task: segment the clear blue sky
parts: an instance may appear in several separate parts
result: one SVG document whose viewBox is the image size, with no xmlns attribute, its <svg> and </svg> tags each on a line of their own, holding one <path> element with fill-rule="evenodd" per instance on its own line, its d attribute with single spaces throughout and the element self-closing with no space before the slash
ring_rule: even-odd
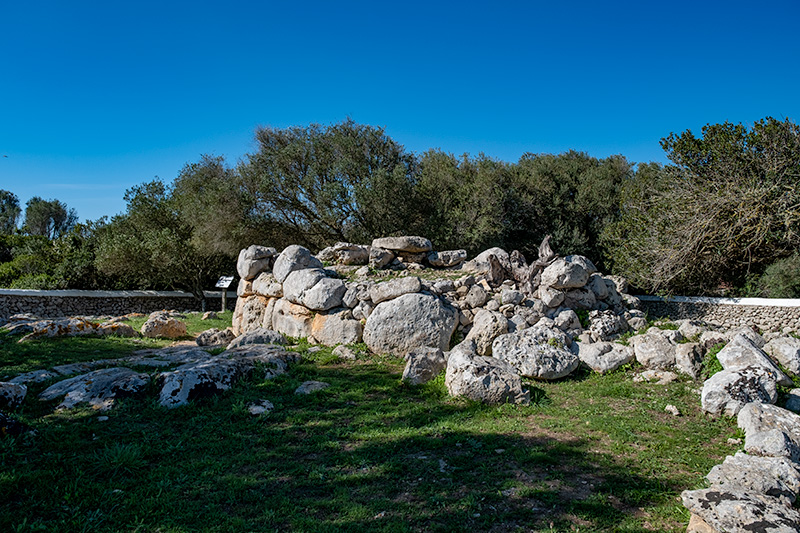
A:
<svg viewBox="0 0 800 533">
<path fill-rule="evenodd" d="M 0 21 L 0 188 L 15 192 L 23 205 L 31 196 L 60 199 L 76 209 L 81 220 L 124 212 L 123 191 L 156 176 L 171 182 L 184 164 L 205 154 L 224 155 L 231 164 L 253 149 L 253 131 L 258 125 L 287 126 L 338 122 L 349 116 L 358 122 L 384 127 L 391 137 L 416 153 L 435 147 L 456 154 L 482 152 L 500 160 L 515 161 L 525 152 L 557 153 L 576 148 L 597 157 L 620 153 L 633 162 L 665 160 L 658 140 L 668 134 L 723 121 L 750 123 L 767 116 L 800 120 L 800 0 L 781 1 L 566 2 L 414 2 L 236 2 L 3 1 Z"/>
</svg>

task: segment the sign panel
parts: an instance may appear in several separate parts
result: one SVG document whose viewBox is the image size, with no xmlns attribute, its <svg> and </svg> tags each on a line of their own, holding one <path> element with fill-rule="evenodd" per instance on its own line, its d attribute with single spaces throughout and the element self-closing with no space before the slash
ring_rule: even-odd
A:
<svg viewBox="0 0 800 533">
<path fill-rule="evenodd" d="M 216 283 L 215 287 L 217 288 L 221 288 L 225 289 L 229 288 L 232 282 L 233 282 L 234 276 L 223 276 L 219 278 L 219 279 Z"/>
</svg>

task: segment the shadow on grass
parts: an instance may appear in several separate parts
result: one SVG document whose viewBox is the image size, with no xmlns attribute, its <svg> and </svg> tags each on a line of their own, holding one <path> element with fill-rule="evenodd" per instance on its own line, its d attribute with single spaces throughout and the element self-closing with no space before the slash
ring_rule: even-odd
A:
<svg viewBox="0 0 800 533">
<path fill-rule="evenodd" d="M 376 364 L 350 366 L 301 364 L 274 381 L 250 381 L 221 396 L 171 411 L 158 407 L 152 399 L 123 401 L 103 423 L 88 409 L 49 415 L 37 421 L 40 437 L 32 441 L 10 440 L 0 443 L 0 527 L 5 531 L 359 531 L 511 531 L 568 530 L 573 524 L 585 529 L 611 530 L 631 526 L 635 509 L 666 499 L 664 483 L 618 465 L 613 457 L 594 452 L 586 441 L 557 435 L 530 435 L 520 429 L 538 407 L 488 406 L 446 398 L 441 381 L 417 388 L 400 384 L 396 367 Z M 308 396 L 295 396 L 294 389 L 308 378 L 329 382 L 332 387 Z M 277 407 L 268 417 L 252 417 L 246 406 L 257 399 L 269 399 Z M 541 388 L 534 396 L 542 403 L 547 400 Z"/>
</svg>

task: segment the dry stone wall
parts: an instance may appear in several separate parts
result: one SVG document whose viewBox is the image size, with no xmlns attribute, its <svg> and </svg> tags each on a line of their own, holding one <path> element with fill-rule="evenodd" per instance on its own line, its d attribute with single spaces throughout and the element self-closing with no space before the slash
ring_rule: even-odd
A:
<svg viewBox="0 0 800 533">
<path fill-rule="evenodd" d="M 70 316 L 99 316 L 106 315 L 117 316 L 135 312 L 146 313 L 164 309 L 173 309 L 185 311 L 201 311 L 201 304 L 189 293 L 174 291 L 95 291 L 61 290 L 48 291 L 30 290 L 0 289 L 0 319 L 7 319 L 13 315 L 27 313 L 43 318 L 52 318 Z M 222 292 L 209 290 L 206 294 L 208 309 L 217 310 L 221 308 Z M 236 302 L 236 293 L 229 290 L 227 304 L 229 309 L 234 309 Z"/>
<path fill-rule="evenodd" d="M 674 320 L 691 319 L 713 323 L 728 329 L 733 329 L 744 326 L 751 326 L 763 331 L 778 331 L 788 328 L 794 331 L 800 331 L 800 300 L 796 299 L 732 298 L 688 297 L 676 296 L 668 299 L 652 296 L 638 296 L 642 310 L 652 317 L 662 317 Z"/>
</svg>

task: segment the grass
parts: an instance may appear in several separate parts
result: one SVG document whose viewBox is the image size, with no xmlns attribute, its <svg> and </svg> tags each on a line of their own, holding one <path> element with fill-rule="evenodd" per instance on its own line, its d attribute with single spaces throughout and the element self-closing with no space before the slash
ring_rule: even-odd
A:
<svg viewBox="0 0 800 533">
<path fill-rule="evenodd" d="M 340 362 L 327 347 L 311 354 L 306 343 L 298 344 L 305 360 L 274 381 L 243 381 L 225 394 L 173 410 L 163 409 L 150 397 L 120 401 L 103 422 L 91 409 L 56 412 L 35 398 L 46 384 L 32 386 L 26 401 L 16 414 L 39 431 L 38 436 L 0 439 L 0 531 L 123 531 L 127 532 L 330 531 L 684 531 L 689 516 L 678 500 L 681 490 L 703 486 L 703 475 L 735 449 L 725 442 L 737 433 L 733 419 L 710 419 L 701 413 L 694 382 L 662 384 L 633 383 L 631 371 L 599 375 L 584 371 L 555 383 L 530 382 L 532 406 L 487 406 L 447 396 L 443 376 L 421 387 L 401 383 L 402 361 L 388 356 Z M 61 364 L 91 355 L 120 356 L 142 346 L 127 339 L 36 340 L 37 350 L 2 339 L 0 362 L 19 373 L 34 366 L 14 359 L 36 358 L 36 350 L 49 352 L 38 360 Z M 331 387 L 308 396 L 295 396 L 294 389 L 305 380 L 326 381 Z M 269 399 L 276 407 L 266 418 L 249 416 L 246 405 L 261 399 Z M 676 418 L 663 412 L 666 404 L 676 405 L 684 415 Z M 13 354 L 21 346 L 27 351 L 18 357 Z"/>
</svg>

